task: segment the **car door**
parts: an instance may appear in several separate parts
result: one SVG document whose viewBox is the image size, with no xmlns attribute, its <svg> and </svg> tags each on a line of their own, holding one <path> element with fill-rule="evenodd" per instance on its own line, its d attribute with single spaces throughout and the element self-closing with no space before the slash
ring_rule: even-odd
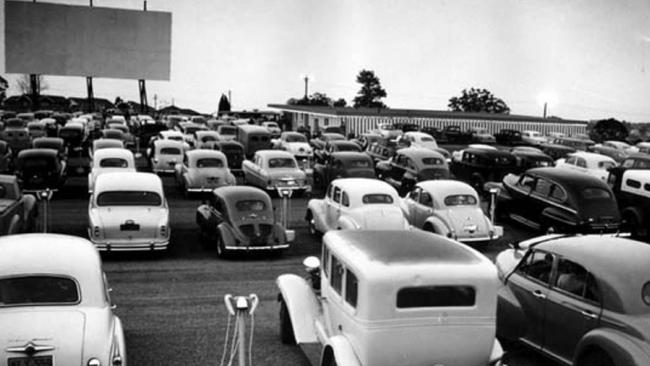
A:
<svg viewBox="0 0 650 366">
<path fill-rule="evenodd" d="M 414 215 L 415 219 L 414 226 L 421 228 L 423 227 L 425 222 L 434 212 L 433 207 L 433 201 L 431 195 L 426 190 L 421 189 L 419 193 L 417 202 L 414 206 Z"/>
<path fill-rule="evenodd" d="M 254 185 L 261 187 L 266 187 L 266 182 L 261 175 L 261 168 L 264 163 L 263 158 L 257 154 L 253 158 L 253 164 L 249 164 L 249 171 L 250 177 L 247 179 L 251 180 Z"/>
<path fill-rule="evenodd" d="M 543 215 L 543 211 L 550 206 L 549 200 L 549 196 L 553 183 L 542 177 L 537 177 L 527 203 L 525 211 L 528 213 L 528 218 L 540 227 L 538 229 L 545 229 L 553 225 L 553 223 L 548 221 L 548 218 Z"/>
<path fill-rule="evenodd" d="M 400 184 L 406 168 L 407 158 L 405 155 L 397 153 L 395 157 L 390 164 L 390 171 L 389 175 L 394 184 Z"/>
<path fill-rule="evenodd" d="M 508 192 L 511 197 L 511 201 L 509 203 L 509 213 L 527 219 L 528 213 L 527 207 L 528 207 L 529 196 L 535 184 L 535 177 L 528 174 L 522 174 L 514 184 L 508 186 Z"/>
<path fill-rule="evenodd" d="M 556 274 L 553 279 L 551 288 L 546 299 L 546 314 L 544 330 L 544 350 L 558 357 L 570 362 L 573 358 L 573 354 L 578 343 L 586 333 L 598 326 L 602 310 L 600 299 L 600 292 L 593 274 L 589 272 L 581 265 L 573 261 L 560 257 L 558 260 Z"/>
<path fill-rule="evenodd" d="M 327 204 L 326 221 L 328 229 L 334 228 L 338 219 L 340 215 L 341 207 L 341 200 L 342 192 L 341 188 L 337 186 L 332 186 L 331 197 L 325 200 Z"/>
<path fill-rule="evenodd" d="M 542 348 L 544 341 L 544 329 L 546 314 L 546 300 L 549 290 L 549 285 L 553 268 L 554 256 L 550 253 L 539 250 L 532 249 L 527 253 L 525 257 L 512 275 L 508 277 L 507 284 L 510 289 L 517 300 L 526 321 L 526 332 L 521 335 L 521 340 L 536 348 Z"/>
</svg>

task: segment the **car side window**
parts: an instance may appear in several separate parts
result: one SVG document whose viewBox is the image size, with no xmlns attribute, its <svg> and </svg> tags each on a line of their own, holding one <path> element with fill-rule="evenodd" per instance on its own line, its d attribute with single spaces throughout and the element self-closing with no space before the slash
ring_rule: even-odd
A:
<svg viewBox="0 0 650 366">
<path fill-rule="evenodd" d="M 576 165 L 577 158 L 575 157 L 572 157 L 568 158 L 565 162 L 567 163 L 565 164 Z"/>
<path fill-rule="evenodd" d="M 335 256 L 331 256 L 331 270 L 330 283 L 332 287 L 338 294 L 342 293 L 343 276 L 345 270 L 343 265 Z"/>
<path fill-rule="evenodd" d="M 581 158 L 578 158 L 576 161 L 576 165 L 583 168 L 587 168 L 587 164 L 585 159 Z"/>
<path fill-rule="evenodd" d="M 549 196 L 552 184 L 548 181 L 544 179 L 540 178 L 539 178 L 536 183 L 533 192 L 534 195 L 541 197 L 547 197 Z"/>
<path fill-rule="evenodd" d="M 326 196 L 330 198 L 331 200 L 333 197 L 333 187 L 330 183 L 330 185 L 328 185 Z"/>
<path fill-rule="evenodd" d="M 408 158 L 406 158 L 406 167 L 411 170 L 416 170 L 416 167 L 412 159 Z"/>
<path fill-rule="evenodd" d="M 347 268 L 345 275 L 345 301 L 352 306 L 356 307 L 358 295 L 358 281 L 356 275 L 351 271 Z"/>
<path fill-rule="evenodd" d="M 415 202 L 419 202 L 419 195 L 421 191 L 421 188 L 417 187 L 416 187 L 410 192 L 409 197 Z"/>
<path fill-rule="evenodd" d="M 428 192 L 422 191 L 420 195 L 420 199 L 419 200 L 420 204 L 425 205 L 423 206 L 431 207 L 432 205 L 432 200 L 431 196 Z"/>
<path fill-rule="evenodd" d="M 553 264 L 553 256 L 552 254 L 539 251 L 531 251 L 519 266 L 517 272 L 524 276 L 543 283 L 546 284 L 549 282 Z"/>
<path fill-rule="evenodd" d="M 535 178 L 529 175 L 522 175 L 522 176 L 517 184 L 520 188 L 522 188 L 527 191 L 531 191 L 535 184 Z"/>
<path fill-rule="evenodd" d="M 346 192 L 342 192 L 342 197 L 341 202 L 343 206 L 348 207 L 349 207 L 350 204 L 348 194 Z"/>
<path fill-rule="evenodd" d="M 563 188 L 557 185 L 553 185 L 551 189 L 550 196 L 551 199 L 558 202 L 563 202 L 567 199 L 567 195 Z"/>
<path fill-rule="evenodd" d="M 599 303 L 599 293 L 596 284 L 596 282 L 592 275 L 582 266 L 572 261 L 563 258 L 559 258 L 557 269 L 557 274 L 554 286 L 558 290 Z"/>
<path fill-rule="evenodd" d="M 322 265 L 321 263 L 322 270 L 325 276 L 325 277 L 329 277 L 329 270 L 330 254 L 328 249 L 327 246 L 323 245 L 322 256 Z"/>
<path fill-rule="evenodd" d="M 339 187 L 335 187 L 334 189 L 333 200 L 335 202 L 340 203 L 341 199 L 341 190 Z"/>
</svg>

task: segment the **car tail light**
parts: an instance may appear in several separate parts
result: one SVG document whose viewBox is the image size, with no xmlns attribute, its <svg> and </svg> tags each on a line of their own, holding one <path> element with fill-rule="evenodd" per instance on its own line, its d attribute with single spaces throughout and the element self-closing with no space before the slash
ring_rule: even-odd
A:
<svg viewBox="0 0 650 366">
<path fill-rule="evenodd" d="M 160 230 L 160 235 L 165 238 L 167 237 L 169 233 L 166 225 L 161 225 Z"/>
<path fill-rule="evenodd" d="M 96 358 L 92 358 L 88 360 L 87 365 L 88 366 L 101 366 L 101 361 Z"/>
<path fill-rule="evenodd" d="M 117 355 L 113 357 L 112 364 L 114 366 L 121 366 L 123 362 L 122 359 L 122 357 L 118 355 Z"/>
<path fill-rule="evenodd" d="M 98 226 L 94 226 L 93 229 L 93 237 L 98 238 L 99 238 L 100 234 L 100 228 Z"/>
</svg>

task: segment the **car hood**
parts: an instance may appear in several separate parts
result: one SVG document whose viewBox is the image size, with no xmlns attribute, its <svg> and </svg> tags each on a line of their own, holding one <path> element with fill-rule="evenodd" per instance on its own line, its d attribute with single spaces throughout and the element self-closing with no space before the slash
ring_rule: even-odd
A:
<svg viewBox="0 0 650 366">
<path fill-rule="evenodd" d="M 467 207 L 455 207 L 445 210 L 442 216 L 444 216 L 458 238 L 463 238 L 484 236 L 488 234 L 490 229 L 489 224 L 482 210 L 476 207 L 469 206 Z"/>
<path fill-rule="evenodd" d="M 158 231 L 160 225 L 167 225 L 168 214 L 168 210 L 163 207 L 118 206 L 106 207 L 93 208 L 94 216 L 97 221 L 93 223 L 98 226 L 103 230 L 103 234 L 106 239 L 119 239 L 156 238 Z M 121 225 L 127 223 L 127 221 L 131 221 L 135 224 L 139 225 L 139 230 L 122 230 Z"/>
</svg>

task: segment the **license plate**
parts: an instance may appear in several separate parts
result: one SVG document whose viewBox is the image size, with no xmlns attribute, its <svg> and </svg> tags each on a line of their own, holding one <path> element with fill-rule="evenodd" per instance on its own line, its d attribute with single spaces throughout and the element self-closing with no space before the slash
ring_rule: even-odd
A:
<svg viewBox="0 0 650 366">
<path fill-rule="evenodd" d="M 37 356 L 33 357 L 8 358 L 8 366 L 52 366 L 53 364 L 52 356 Z"/>
<path fill-rule="evenodd" d="M 125 223 L 120 225 L 120 230 L 123 231 L 139 231 L 140 227 L 140 225 L 135 223 Z"/>
</svg>

